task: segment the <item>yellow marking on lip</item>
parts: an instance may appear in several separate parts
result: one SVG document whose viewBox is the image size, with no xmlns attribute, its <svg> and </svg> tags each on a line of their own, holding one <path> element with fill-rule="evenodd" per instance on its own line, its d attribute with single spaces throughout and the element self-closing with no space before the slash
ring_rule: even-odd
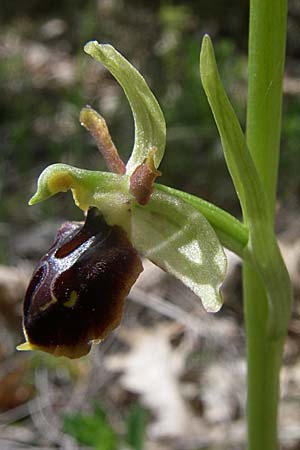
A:
<svg viewBox="0 0 300 450">
<path fill-rule="evenodd" d="M 75 306 L 76 302 L 77 302 L 78 296 L 77 292 L 74 290 L 73 290 L 70 295 L 69 301 L 68 299 L 67 301 L 63 303 L 63 306 L 70 307 L 71 309 L 71 307 Z"/>
<path fill-rule="evenodd" d="M 21 344 L 20 344 L 15 348 L 19 351 L 27 351 L 40 350 L 40 347 L 34 344 L 30 343 L 27 333 L 23 325 L 23 330 L 25 337 L 25 342 Z"/>
<path fill-rule="evenodd" d="M 30 351 L 35 349 L 35 347 L 27 341 L 17 346 L 16 349 L 19 351 Z"/>
</svg>

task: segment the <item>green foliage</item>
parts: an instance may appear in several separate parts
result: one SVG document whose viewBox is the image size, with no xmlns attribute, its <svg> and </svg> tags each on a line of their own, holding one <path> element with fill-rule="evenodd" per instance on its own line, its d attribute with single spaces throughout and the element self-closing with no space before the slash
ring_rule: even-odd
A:
<svg viewBox="0 0 300 450">
<path fill-rule="evenodd" d="M 103 409 L 97 404 L 94 407 L 92 414 L 75 413 L 63 416 L 63 431 L 75 438 L 77 442 L 87 445 L 96 450 L 116 450 L 118 447 L 118 439 L 116 433 L 110 424 Z"/>
<path fill-rule="evenodd" d="M 133 450 L 143 450 L 144 448 L 145 439 L 147 422 L 148 422 L 148 416 L 145 410 L 138 404 L 134 404 L 129 411 L 126 420 L 126 424 L 127 432 L 125 440 L 128 446 Z"/>
<path fill-rule="evenodd" d="M 300 141 L 299 113 L 300 109 L 300 101 L 299 96 L 291 95 L 293 96 L 288 96 L 286 101 L 284 104 L 284 111 L 282 129 L 282 146 L 283 150 L 280 156 L 280 167 L 279 190 L 281 192 L 284 199 L 285 205 L 288 205 L 290 201 L 292 201 L 291 206 L 293 207 L 296 203 L 296 199 L 300 190 L 299 168 L 300 166 L 300 153 L 299 149 Z"/>
<path fill-rule="evenodd" d="M 145 437 L 147 422 L 147 415 L 145 411 L 139 404 L 135 404 L 131 407 L 125 420 L 125 437 L 121 436 L 110 423 L 104 410 L 98 403 L 96 403 L 91 414 L 75 413 L 64 415 L 63 420 L 63 431 L 73 437 L 78 443 L 86 445 L 95 450 L 116 450 L 123 447 L 122 442 L 128 447 L 133 450 L 144 450 Z"/>
</svg>

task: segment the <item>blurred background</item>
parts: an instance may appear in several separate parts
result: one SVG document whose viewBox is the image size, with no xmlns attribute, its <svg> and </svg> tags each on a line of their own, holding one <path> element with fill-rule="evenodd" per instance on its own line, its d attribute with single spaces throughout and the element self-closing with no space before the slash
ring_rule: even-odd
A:
<svg viewBox="0 0 300 450">
<path fill-rule="evenodd" d="M 3 1 L 0 13 L 0 137 L 1 141 L 0 166 L 0 450 L 38 449 L 158 450 L 177 449 L 244 450 L 245 434 L 245 357 L 240 274 L 240 260 L 229 253 L 229 274 L 223 289 L 226 306 L 216 315 L 207 315 L 193 294 L 146 261 L 144 273 L 127 301 L 122 327 L 87 357 L 74 361 L 38 353 L 16 353 L 15 346 L 22 341 L 21 320 L 22 300 L 33 266 L 51 243 L 59 224 L 67 220 L 82 220 L 82 214 L 74 205 L 70 194 L 61 194 L 46 202 L 29 208 L 26 203 L 35 190 L 37 176 L 49 164 L 63 162 L 87 169 L 106 170 L 94 143 L 78 121 L 80 109 L 88 103 L 105 117 L 114 141 L 124 159 L 128 158 L 133 142 L 133 122 L 128 103 L 121 89 L 107 71 L 83 52 L 83 45 L 90 40 L 111 43 L 141 71 L 158 99 L 165 115 L 168 129 L 166 153 L 161 168 L 163 174 L 159 182 L 196 194 L 240 217 L 239 205 L 223 159 L 219 138 L 200 82 L 198 65 L 201 40 L 204 32 L 212 36 L 223 81 L 243 127 L 245 123 L 247 76 L 247 41 L 249 0 L 147 1 L 96 0 L 50 1 L 27 0 L 26 2 Z M 292 278 L 296 299 L 286 347 L 280 420 L 283 449 L 300 450 L 300 310 L 298 301 L 300 273 L 299 199 L 300 189 L 300 2 L 289 0 L 287 59 L 284 87 L 283 124 L 276 225 L 282 250 Z"/>
</svg>

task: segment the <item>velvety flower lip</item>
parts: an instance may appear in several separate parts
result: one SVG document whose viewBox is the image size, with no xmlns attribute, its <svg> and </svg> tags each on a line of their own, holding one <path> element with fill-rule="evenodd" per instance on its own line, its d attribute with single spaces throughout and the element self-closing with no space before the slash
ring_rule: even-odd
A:
<svg viewBox="0 0 300 450">
<path fill-rule="evenodd" d="M 24 307 L 24 331 L 27 341 L 26 345 L 34 349 L 40 349 L 59 356 L 63 355 L 72 358 L 80 357 L 89 352 L 92 342 L 104 339 L 108 333 L 118 326 L 121 319 L 124 300 L 133 284 L 142 270 L 141 260 L 122 229 L 116 226 L 108 226 L 97 208 L 90 208 L 84 224 L 68 222 L 61 227 L 54 243 L 47 253 L 42 257 L 35 270 L 25 296 Z"/>
</svg>

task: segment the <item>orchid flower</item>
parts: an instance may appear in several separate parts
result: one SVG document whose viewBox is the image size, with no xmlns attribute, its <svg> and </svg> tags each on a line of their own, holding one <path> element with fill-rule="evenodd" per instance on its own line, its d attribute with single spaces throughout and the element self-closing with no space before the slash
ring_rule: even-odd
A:
<svg viewBox="0 0 300 450">
<path fill-rule="evenodd" d="M 112 140 L 104 119 L 90 107 L 85 107 L 80 113 L 80 122 L 94 138 L 110 172 L 89 171 L 63 164 L 55 164 L 46 168 L 39 177 L 37 191 L 30 201 L 31 206 L 60 192 L 72 191 L 75 204 L 86 214 L 85 223 L 68 222 L 62 225 L 52 247 L 40 260 L 34 272 L 25 297 L 23 326 L 26 342 L 17 348 L 21 350 L 36 349 L 73 358 L 87 354 L 93 342 L 102 340 L 120 323 L 124 300 L 142 270 L 141 255 L 185 283 L 201 300 L 205 309 L 210 312 L 217 312 L 222 304 L 219 290 L 226 273 L 226 258 L 221 244 L 212 226 L 200 211 L 172 189 L 155 183 L 155 179 L 160 175 L 159 166 L 165 150 L 166 128 L 164 117 L 157 101 L 139 72 L 119 53 L 111 45 L 102 45 L 95 41 L 86 44 L 85 51 L 105 66 L 121 85 L 131 106 L 135 127 L 135 141 L 131 156 L 125 166 Z"/>
</svg>

